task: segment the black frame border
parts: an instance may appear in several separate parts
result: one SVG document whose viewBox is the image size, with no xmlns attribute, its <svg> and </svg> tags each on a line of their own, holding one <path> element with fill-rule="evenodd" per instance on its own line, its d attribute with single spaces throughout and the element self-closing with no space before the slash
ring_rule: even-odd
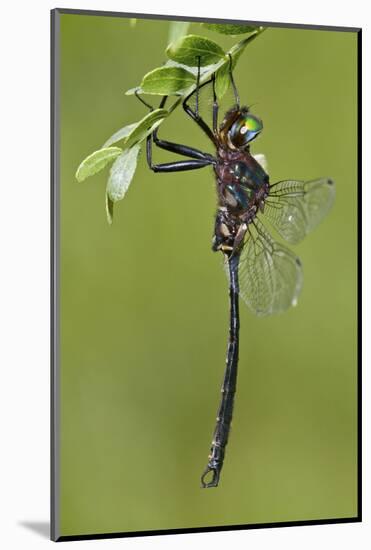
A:
<svg viewBox="0 0 371 550">
<path fill-rule="evenodd" d="M 106 11 L 57 8 L 51 10 L 51 87 L 50 113 L 51 197 L 50 261 L 51 277 L 50 286 L 51 308 L 51 384 L 50 390 L 51 406 L 50 441 L 51 457 L 50 480 L 51 487 L 50 510 L 50 540 L 57 542 L 182 534 L 302 526 L 338 524 L 362 522 L 362 301 L 362 182 L 362 28 L 356 27 L 329 26 L 309 24 L 300 24 L 213 18 L 204 18 L 189 16 L 163 15 Z M 59 18 L 62 14 L 177 21 L 228 23 L 243 23 L 263 26 L 309 30 L 321 30 L 357 33 L 357 213 L 358 217 L 357 230 L 358 249 L 357 262 L 357 315 L 358 319 L 357 330 L 357 489 L 357 515 L 353 517 L 290 521 L 284 522 L 188 528 L 125 532 L 99 533 L 78 535 L 59 535 L 59 498 L 60 494 L 59 463 L 59 334 L 59 260 L 60 184 L 59 177 L 60 169 L 59 133 L 60 129 L 59 110 L 60 105 L 59 88 L 60 83 L 59 74 L 59 41 L 60 35 Z"/>
</svg>

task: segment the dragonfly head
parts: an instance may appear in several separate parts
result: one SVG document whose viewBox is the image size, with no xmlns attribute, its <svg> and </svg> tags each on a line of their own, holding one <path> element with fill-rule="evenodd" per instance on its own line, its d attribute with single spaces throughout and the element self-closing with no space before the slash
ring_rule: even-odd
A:
<svg viewBox="0 0 371 550">
<path fill-rule="evenodd" d="M 234 149 L 243 149 L 247 147 L 253 139 L 255 139 L 263 129 L 262 121 L 256 116 L 249 112 L 249 107 L 234 107 L 226 113 L 225 117 L 220 127 L 220 135 L 225 144 Z"/>
</svg>

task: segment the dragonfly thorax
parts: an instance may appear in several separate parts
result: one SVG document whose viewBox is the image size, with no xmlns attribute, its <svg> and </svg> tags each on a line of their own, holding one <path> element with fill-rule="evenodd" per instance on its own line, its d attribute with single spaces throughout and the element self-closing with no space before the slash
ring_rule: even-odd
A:
<svg viewBox="0 0 371 550">
<path fill-rule="evenodd" d="M 224 148 L 220 148 L 218 152 L 218 158 L 215 167 L 215 171 L 217 179 L 217 185 L 219 205 L 228 209 L 231 214 L 239 216 L 251 211 L 256 211 L 263 206 L 264 200 L 267 195 L 269 186 L 268 181 L 268 176 L 260 165 L 248 151 L 234 151 Z"/>
</svg>

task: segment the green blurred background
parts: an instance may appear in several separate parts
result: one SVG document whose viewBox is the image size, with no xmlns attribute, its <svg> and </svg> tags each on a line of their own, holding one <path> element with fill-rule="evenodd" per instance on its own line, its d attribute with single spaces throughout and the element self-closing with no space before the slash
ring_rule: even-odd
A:
<svg viewBox="0 0 371 550">
<path fill-rule="evenodd" d="M 104 205 L 107 170 L 79 185 L 73 177 L 80 160 L 96 149 L 118 128 L 140 119 L 147 110 L 132 96 L 124 96 L 124 91 L 140 83 L 142 75 L 163 63 L 169 28 L 168 21 L 139 20 L 133 29 L 125 18 L 63 14 L 61 18 L 61 534 L 66 535 L 351 517 L 357 513 L 356 453 L 356 265 L 357 181 L 356 72 L 357 38 L 355 33 L 271 28 L 248 47 L 239 62 L 235 76 L 243 102 L 256 104 L 253 110 L 264 120 L 264 131 L 252 148 L 267 155 L 271 182 L 292 178 L 310 179 L 327 174 L 336 180 L 337 196 L 333 211 L 317 230 L 295 249 L 304 263 L 304 286 L 298 307 L 282 315 L 263 319 L 256 318 L 241 304 L 241 341 L 238 388 L 233 427 L 219 488 L 202 491 L 199 477 L 206 466 L 219 398 L 225 359 L 228 316 L 227 287 L 220 256 L 210 250 L 216 199 L 211 169 L 181 174 L 154 174 L 147 169 L 144 154 L 126 198 L 116 206 L 113 227 L 107 225 Z M 210 151 L 210 145 L 180 108 L 160 129 L 163 137 Z M 239 40 L 210 32 L 193 23 L 189 32 L 208 36 L 227 48 Z M 156 151 L 156 160 L 174 159 L 170 153 Z"/>
</svg>

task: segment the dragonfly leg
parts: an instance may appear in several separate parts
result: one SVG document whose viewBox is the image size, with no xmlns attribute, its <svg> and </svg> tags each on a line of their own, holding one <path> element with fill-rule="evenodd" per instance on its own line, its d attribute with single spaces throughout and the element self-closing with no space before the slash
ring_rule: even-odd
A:
<svg viewBox="0 0 371 550">
<path fill-rule="evenodd" d="M 240 100 L 236 85 L 234 79 L 232 69 L 232 58 L 231 54 L 227 54 L 229 55 L 229 71 L 230 79 L 234 94 L 237 107 L 239 108 L 240 106 Z"/>
<path fill-rule="evenodd" d="M 159 138 L 157 133 L 159 129 L 157 129 L 152 133 L 153 138 L 153 142 L 160 148 L 171 152 L 197 159 L 205 160 L 206 159 L 212 161 L 212 163 L 216 163 L 216 159 L 211 155 L 203 152 L 197 149 L 188 146 L 166 141 Z"/>
<path fill-rule="evenodd" d="M 215 86 L 216 79 L 215 74 L 215 72 L 212 76 L 213 96 L 213 128 L 214 134 L 216 134 L 218 130 L 218 115 L 219 107 L 217 99 L 216 91 Z"/>
<path fill-rule="evenodd" d="M 204 160 L 205 159 L 212 160 L 214 164 L 216 160 L 212 155 L 203 152 L 195 148 L 160 139 L 158 136 L 158 128 L 156 128 L 152 134 L 153 138 L 153 142 L 160 148 L 171 152 L 192 158 Z M 140 95 L 135 91 L 135 95 L 139 101 L 147 107 L 152 111 L 153 107 L 140 97 Z M 159 108 L 164 108 L 168 96 L 164 96 L 161 100 Z"/>
<path fill-rule="evenodd" d="M 147 161 L 149 168 L 155 172 L 160 172 L 164 173 L 185 171 L 203 168 L 204 167 L 213 164 L 213 160 L 207 158 L 191 160 L 186 160 L 167 163 L 153 164 L 152 159 L 152 135 L 147 137 L 146 151 Z"/>
<path fill-rule="evenodd" d="M 155 110 L 154 109 L 153 106 L 152 106 L 148 103 L 142 98 L 141 97 L 137 90 L 136 89 L 134 93 L 136 98 L 151 111 Z M 166 101 L 166 97 L 165 95 L 165 99 Z"/>
<path fill-rule="evenodd" d="M 199 94 L 198 93 L 199 89 L 206 85 L 211 83 L 213 79 L 211 79 L 201 85 L 196 87 L 183 101 L 183 108 L 188 115 L 195 121 L 211 140 L 217 146 L 216 137 L 213 132 L 207 124 L 198 113 L 198 103 L 195 111 L 189 106 L 188 102 L 195 93 Z"/>
<path fill-rule="evenodd" d="M 197 118 L 199 118 L 199 96 L 200 82 L 201 62 L 201 57 L 197 55 L 198 63 L 197 79 L 196 86 L 196 97 L 195 101 L 196 105 L 196 109 L 195 113 Z"/>
</svg>

